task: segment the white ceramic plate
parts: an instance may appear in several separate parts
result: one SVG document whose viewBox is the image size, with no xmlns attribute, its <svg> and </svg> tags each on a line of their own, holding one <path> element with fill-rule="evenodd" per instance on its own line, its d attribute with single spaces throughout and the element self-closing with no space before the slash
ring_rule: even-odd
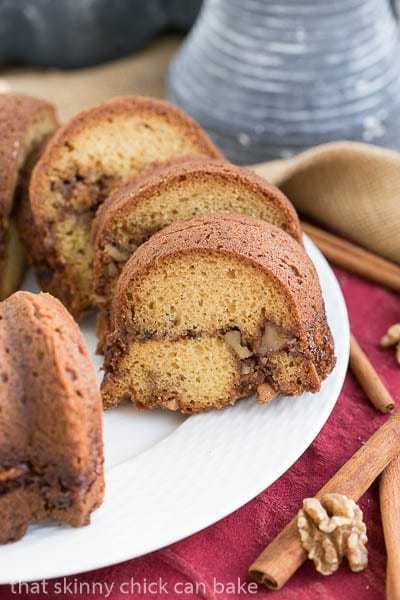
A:
<svg viewBox="0 0 400 600">
<path fill-rule="evenodd" d="M 310 444 L 322 428 L 333 408 L 340 392 L 347 368 L 349 349 L 349 326 L 344 300 L 335 276 L 321 254 L 310 241 L 306 239 L 306 247 L 318 271 L 323 289 L 329 321 L 335 341 L 337 365 L 317 395 L 305 394 L 299 398 L 282 397 L 266 407 L 259 406 L 252 397 L 220 412 L 211 412 L 187 418 L 161 411 L 140 412 L 129 406 L 108 412 L 105 416 L 106 495 L 104 505 L 92 515 L 92 525 L 79 529 L 73 529 L 48 523 L 33 526 L 21 541 L 0 547 L 0 583 L 33 580 L 73 574 L 120 562 L 153 551 L 205 528 L 243 505 L 271 484 L 288 469 Z M 90 350 L 94 352 L 95 340 L 93 322 L 84 323 L 83 329 Z M 37 291 L 32 276 L 28 276 L 25 289 Z M 96 365 L 100 368 L 101 360 L 93 354 Z"/>
</svg>

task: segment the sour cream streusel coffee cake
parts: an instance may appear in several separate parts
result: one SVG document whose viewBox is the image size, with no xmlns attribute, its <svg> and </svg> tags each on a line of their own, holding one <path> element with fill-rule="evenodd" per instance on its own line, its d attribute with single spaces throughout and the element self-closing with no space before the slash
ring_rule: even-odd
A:
<svg viewBox="0 0 400 600">
<path fill-rule="evenodd" d="M 89 524 L 91 512 L 102 503 L 104 489 L 103 466 L 102 413 L 101 399 L 94 371 L 78 327 L 61 303 L 48 294 L 34 294 L 18 291 L 0 304 L 0 543 L 15 541 L 24 535 L 29 524 L 49 518 L 76 527 Z"/>
<path fill-rule="evenodd" d="M 248 170 L 221 161 L 194 157 L 171 161 L 166 165 L 151 169 L 147 174 L 123 184 L 111 194 L 100 208 L 94 221 L 92 230 L 94 249 L 94 285 L 97 301 L 102 309 L 98 329 L 99 336 L 103 339 L 108 328 L 108 312 L 118 277 L 124 265 L 134 251 L 153 234 L 174 221 L 217 212 L 230 212 L 247 214 L 279 226 L 301 243 L 301 232 L 298 217 L 291 203 L 281 191 Z"/>
<path fill-rule="evenodd" d="M 98 208 L 115 187 L 129 177 L 138 175 L 152 163 L 165 161 L 178 156 L 198 154 L 214 158 L 222 158 L 220 152 L 205 133 L 189 116 L 167 102 L 156 99 L 132 96 L 113 99 L 99 106 L 82 112 L 61 128 L 51 140 L 33 173 L 30 188 L 31 226 L 26 228 L 25 240 L 29 247 L 42 289 L 51 292 L 60 299 L 75 317 L 79 318 L 94 305 L 92 271 L 93 251 L 91 241 L 91 225 Z"/>
<path fill-rule="evenodd" d="M 54 107 L 50 103 L 27 95 L 11 93 L 0 93 L 0 300 L 5 299 L 17 289 L 23 276 L 25 268 L 25 254 L 18 231 L 17 218 L 21 203 L 26 199 L 30 174 L 39 156 L 45 142 L 54 131 L 58 125 Z"/>
<path fill-rule="evenodd" d="M 220 213 L 184 221 L 178 221 L 153 236 L 137 250 L 127 262 L 119 278 L 112 306 L 111 321 L 112 333 L 108 336 L 105 353 L 105 374 L 102 389 L 104 407 L 112 407 L 129 398 L 138 406 L 150 408 L 156 406 L 190 413 L 212 408 L 220 408 L 256 391 L 258 386 L 267 383 L 278 393 L 299 394 L 305 391 L 318 391 L 322 380 L 329 374 L 335 363 L 332 337 L 326 320 L 324 304 L 316 271 L 302 246 L 283 230 L 259 220 L 242 215 Z"/>
</svg>

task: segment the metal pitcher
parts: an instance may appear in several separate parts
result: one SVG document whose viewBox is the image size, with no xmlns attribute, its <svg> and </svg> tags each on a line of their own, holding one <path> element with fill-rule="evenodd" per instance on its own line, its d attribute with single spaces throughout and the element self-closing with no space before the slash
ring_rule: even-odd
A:
<svg viewBox="0 0 400 600">
<path fill-rule="evenodd" d="M 169 92 L 171 99 L 200 121 L 229 158 L 239 163 L 256 162 L 273 158 L 284 158 L 320 143 L 342 139 L 358 140 L 400 149 L 400 42 L 395 10 L 389 0 L 336 0 L 330 3 L 323 0 L 206 0 L 195 25 L 171 65 L 169 75 Z"/>
</svg>

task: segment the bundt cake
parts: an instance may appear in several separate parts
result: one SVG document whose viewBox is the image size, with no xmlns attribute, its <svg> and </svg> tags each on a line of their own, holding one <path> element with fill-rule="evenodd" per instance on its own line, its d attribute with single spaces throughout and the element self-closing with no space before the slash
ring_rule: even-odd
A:
<svg viewBox="0 0 400 600">
<path fill-rule="evenodd" d="M 125 97 L 111 100 L 95 108 L 82 112 L 56 133 L 34 170 L 30 186 L 30 203 L 32 227 L 26 227 L 25 238 L 34 258 L 34 263 L 42 288 L 59 297 L 76 318 L 80 316 L 93 305 L 92 280 L 93 252 L 90 237 L 91 224 L 97 209 L 113 189 L 122 181 L 141 172 L 154 162 L 162 162 L 171 158 L 191 154 L 220 158 L 221 154 L 204 132 L 183 112 L 164 101 L 140 97 Z"/>
<path fill-rule="evenodd" d="M 17 230 L 16 217 L 20 203 L 27 192 L 30 173 L 45 141 L 57 126 L 57 122 L 53 106 L 46 102 L 26 95 L 15 93 L 0 93 L 0 300 L 5 299 L 17 289 L 24 273 L 25 261 L 24 253 Z"/>
<path fill-rule="evenodd" d="M 107 408 L 129 399 L 139 406 L 150 408 L 156 406 L 187 412 L 195 412 L 210 408 L 220 408 L 254 392 L 261 385 L 260 399 L 270 397 L 264 390 L 272 387 L 277 393 L 292 394 L 319 390 L 321 382 L 333 368 L 335 362 L 332 337 L 326 319 L 324 306 L 317 274 L 313 265 L 300 244 L 280 228 L 244 215 L 219 213 L 174 223 L 154 235 L 135 252 L 125 265 L 119 278 L 112 304 L 110 333 L 105 348 L 105 375 L 102 385 L 103 404 Z"/>
<path fill-rule="evenodd" d="M 48 294 L 33 294 L 26 292 L 17 292 L 0 304 L 0 544 L 16 540 L 23 536 L 29 524 L 51 517 L 62 523 L 79 526 L 89 523 L 90 513 L 101 504 L 103 495 L 102 405 L 94 371 L 77 325 L 59 301 Z"/>
<path fill-rule="evenodd" d="M 215 212 L 231 212 L 248 214 L 281 227 L 296 239 L 301 242 L 301 232 L 296 212 L 284 194 L 260 177 L 243 168 L 236 167 L 225 162 L 204 158 L 175 160 L 117 188 L 107 199 L 99 210 L 93 223 L 92 231 L 94 247 L 94 287 L 97 301 L 104 310 L 100 318 L 99 334 L 101 339 L 107 327 L 107 311 L 119 273 L 132 252 L 157 231 L 175 221 Z"/>
</svg>

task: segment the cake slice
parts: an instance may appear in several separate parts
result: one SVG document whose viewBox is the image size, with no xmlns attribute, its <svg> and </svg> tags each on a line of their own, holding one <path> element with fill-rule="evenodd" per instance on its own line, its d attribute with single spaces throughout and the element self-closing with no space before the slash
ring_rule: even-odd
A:
<svg viewBox="0 0 400 600">
<path fill-rule="evenodd" d="M 44 143 L 57 126 L 57 121 L 54 108 L 51 104 L 27 95 L 9 92 L 0 94 L 0 300 L 4 299 L 17 289 L 23 276 L 25 268 L 25 259 L 24 252 L 17 229 L 16 217 L 20 204 L 27 193 L 29 179 L 31 171 L 38 158 Z"/>
<path fill-rule="evenodd" d="M 186 219 L 214 212 L 230 212 L 247 214 L 277 225 L 301 242 L 301 233 L 298 217 L 292 205 L 283 193 L 260 177 L 243 168 L 236 167 L 225 162 L 203 158 L 175 160 L 117 188 L 107 199 L 99 210 L 93 224 L 92 232 L 94 247 L 94 287 L 98 304 L 104 309 L 99 320 L 98 332 L 100 337 L 100 346 L 107 330 L 107 312 L 119 274 L 126 261 L 135 250 L 154 233 L 178 219 Z"/>
<path fill-rule="evenodd" d="M 212 408 L 220 408 L 254 392 L 262 385 L 260 397 L 266 397 L 265 388 L 284 394 L 300 394 L 305 391 L 316 392 L 335 364 L 332 338 L 326 319 L 323 299 L 315 268 L 301 245 L 280 228 L 244 215 L 220 213 L 175 223 L 157 233 L 141 246 L 127 262 L 118 281 L 112 305 L 111 322 L 112 333 L 108 336 L 105 351 L 105 375 L 102 385 L 103 405 L 108 408 L 130 399 L 138 406 L 151 408 L 156 406 L 190 413 Z"/>
<path fill-rule="evenodd" d="M 41 287 L 59 297 L 72 314 L 78 318 L 93 305 L 92 278 L 93 251 L 90 236 L 92 222 L 98 208 L 113 189 L 128 177 L 136 176 L 154 162 L 162 162 L 175 157 L 191 154 L 220 158 L 221 154 L 201 128 L 180 110 L 161 100 L 139 97 L 125 97 L 111 100 L 95 108 L 82 112 L 56 133 L 34 170 L 30 187 L 30 207 L 33 227 L 27 227 L 25 238 L 30 247 Z"/>
<path fill-rule="evenodd" d="M 0 304 L 0 543 L 14 541 L 23 536 L 29 524 L 51 517 L 59 522 L 79 526 L 89 523 L 90 513 L 102 503 L 104 484 L 103 473 L 102 418 L 101 398 L 94 371 L 78 327 L 59 301 L 47 294 L 34 294 L 18 291 Z"/>
</svg>

